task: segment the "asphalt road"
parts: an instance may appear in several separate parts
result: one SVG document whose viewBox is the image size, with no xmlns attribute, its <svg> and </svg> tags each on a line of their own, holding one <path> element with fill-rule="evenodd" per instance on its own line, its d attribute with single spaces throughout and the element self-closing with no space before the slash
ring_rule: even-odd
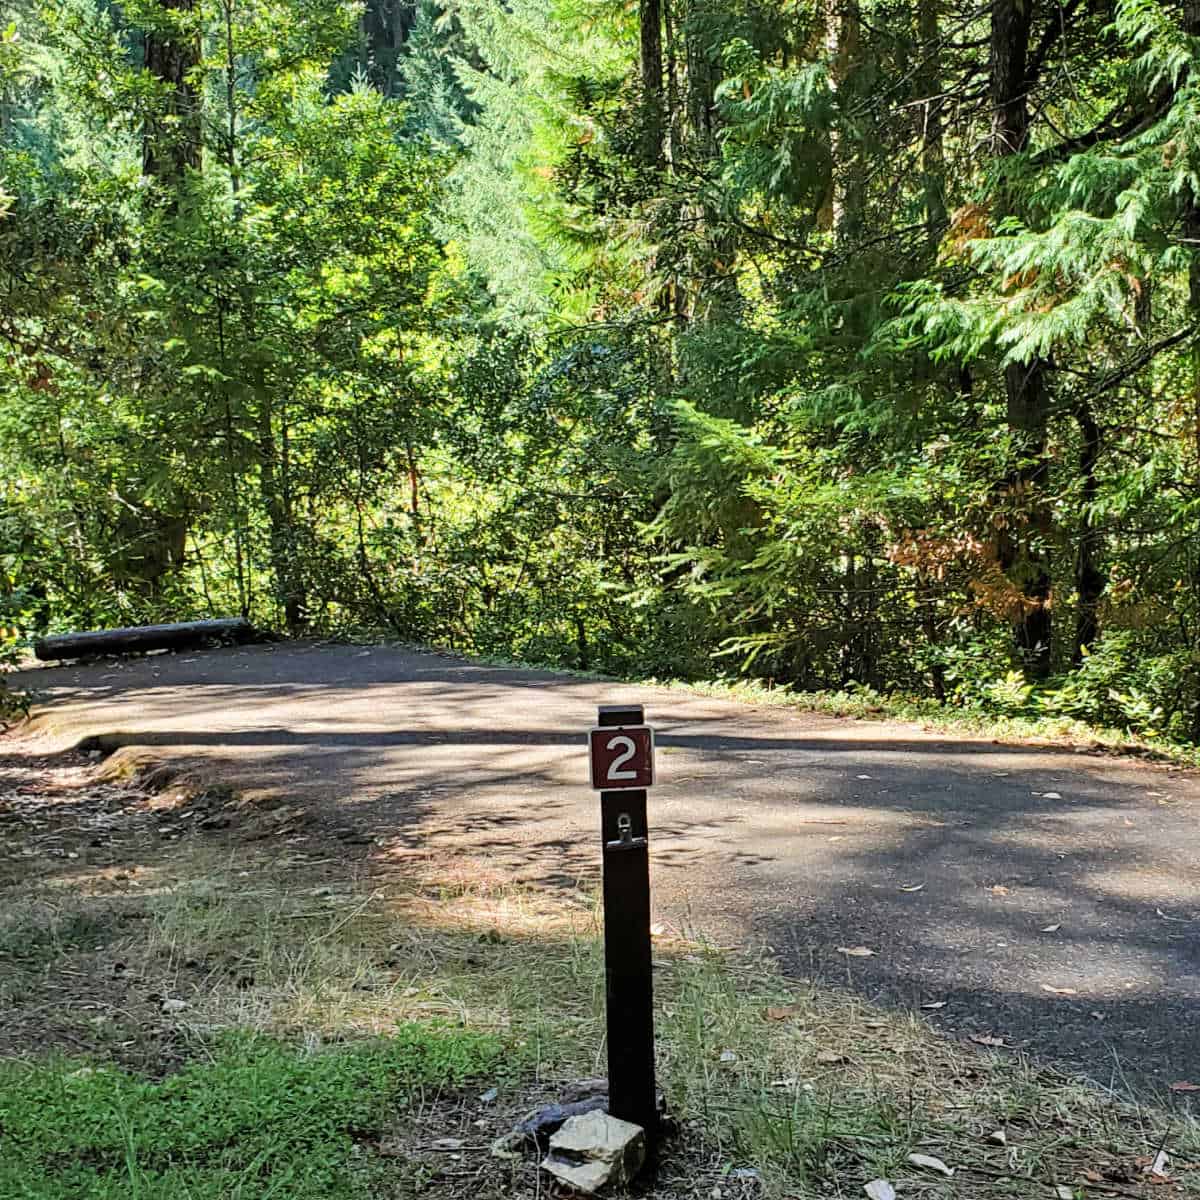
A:
<svg viewBox="0 0 1200 1200">
<path fill-rule="evenodd" d="M 532 671 L 501 669 L 400 649 L 288 644 L 38 670 L 18 679 L 43 697 L 33 747 L 42 752 L 90 737 L 155 758 L 196 760 L 243 790 L 278 796 L 311 814 L 457 865 L 565 888 L 597 873 L 597 800 L 587 787 L 585 736 L 598 703 L 641 701 L 657 731 L 659 784 L 650 796 L 656 919 L 721 942 L 768 944 L 791 972 L 906 1009 L 957 1035 L 988 1035 L 1043 1062 L 1141 1091 L 1200 1076 L 1200 834 L 1200 778 L 1162 765 L 929 733 L 911 725 L 843 720 Z M 874 950 L 872 957 L 848 957 L 839 947 Z"/>
</svg>

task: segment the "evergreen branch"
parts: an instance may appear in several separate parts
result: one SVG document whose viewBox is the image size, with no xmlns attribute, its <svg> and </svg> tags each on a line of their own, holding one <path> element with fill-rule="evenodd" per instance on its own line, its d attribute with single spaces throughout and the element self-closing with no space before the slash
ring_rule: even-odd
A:
<svg viewBox="0 0 1200 1200">
<path fill-rule="evenodd" d="M 1174 347 L 1193 335 L 1197 330 L 1197 326 L 1194 322 L 1145 347 L 1127 363 L 1106 375 L 1094 389 L 1079 400 L 1077 404 L 1085 404 L 1097 398 L 1139 372 L 1161 353 Z"/>
<path fill-rule="evenodd" d="M 1066 5 L 1059 5 L 1057 16 L 1051 18 L 1040 40 L 1031 57 L 1026 71 L 1025 82 L 1025 90 L 1031 90 L 1035 86 L 1049 55 L 1060 38 L 1065 34 L 1067 22 L 1081 5 L 1082 0 L 1069 0 Z"/>
<path fill-rule="evenodd" d="M 953 46 L 951 39 L 954 35 L 968 29 L 972 23 L 990 12 L 991 4 L 989 0 L 969 11 L 912 65 L 893 84 L 876 92 L 862 105 L 851 111 L 851 116 L 859 115 L 881 106 L 904 89 L 936 60 L 944 48 Z M 967 71 L 959 87 L 965 86 L 974 75 L 982 73 L 984 68 L 972 65 Z"/>
<path fill-rule="evenodd" d="M 1066 139 L 1057 145 L 1041 151 L 1031 157 L 1030 162 L 1035 167 L 1047 166 L 1062 162 L 1078 151 L 1087 149 L 1105 142 L 1119 142 L 1143 132 L 1153 126 L 1167 111 L 1173 98 L 1173 94 L 1163 97 L 1149 112 L 1135 113 L 1121 124 L 1114 124 L 1115 117 L 1127 105 L 1124 100 L 1113 108 L 1100 124 L 1087 133 Z"/>
</svg>

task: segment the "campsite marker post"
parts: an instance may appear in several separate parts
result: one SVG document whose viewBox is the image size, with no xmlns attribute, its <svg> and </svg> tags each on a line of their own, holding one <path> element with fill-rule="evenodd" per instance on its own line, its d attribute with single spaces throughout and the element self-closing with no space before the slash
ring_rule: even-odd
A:
<svg viewBox="0 0 1200 1200">
<path fill-rule="evenodd" d="M 647 788 L 654 784 L 654 732 L 644 724 L 643 706 L 599 706 L 598 726 L 588 733 L 592 788 L 600 791 L 602 840 L 609 1088 L 609 1113 L 644 1128 L 649 1148 L 653 1146 L 659 1130 L 655 1078 L 647 803 Z"/>
</svg>

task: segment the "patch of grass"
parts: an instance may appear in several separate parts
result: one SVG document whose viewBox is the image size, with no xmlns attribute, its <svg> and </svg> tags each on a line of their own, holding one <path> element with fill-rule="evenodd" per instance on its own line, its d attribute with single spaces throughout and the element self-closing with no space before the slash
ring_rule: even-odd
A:
<svg viewBox="0 0 1200 1200">
<path fill-rule="evenodd" d="M 315 890 L 262 870 L 248 887 L 237 870 L 162 888 L 146 901 L 150 913 L 119 951 L 148 979 L 167 978 L 189 1007 L 171 1019 L 186 1034 L 190 1057 L 181 1070 L 157 1081 L 105 1066 L 80 1074 L 77 1063 L 28 1063 L 0 1068 L 0 1193 L 42 1200 L 290 1197 L 362 1200 L 369 1195 L 460 1196 L 443 1154 L 423 1145 L 421 1112 L 431 1140 L 463 1127 L 456 1100 L 442 1092 L 478 1078 L 476 1091 L 500 1083 L 501 1105 L 468 1157 L 478 1196 L 537 1195 L 535 1161 L 511 1168 L 490 1160 L 486 1144 L 523 1111 L 554 1098 L 561 1080 L 603 1074 L 603 968 L 594 909 L 510 887 L 379 886 L 378 880 Z M 786 980 L 769 961 L 659 938 L 656 945 L 660 1083 L 682 1132 L 667 1147 L 656 1197 L 724 1196 L 782 1197 L 853 1195 L 871 1178 L 890 1178 L 905 1195 L 1009 1196 L 1083 1185 L 1092 1176 L 1139 1185 L 1160 1146 L 1181 1162 L 1200 1159 L 1198 1128 L 1189 1116 L 1130 1103 L 1000 1054 L 984 1053 L 937 1034 L 915 1015 L 886 1011 L 828 988 Z M 910 1153 L 935 1155 L 956 1171 L 954 1185 L 908 1162 Z M 382 1165 L 376 1150 L 396 1138 L 404 1151 Z M 255 974 L 243 987 L 225 965 Z M 1195 1192 L 1192 1173 L 1179 1173 L 1178 1187 Z M 759 1174 L 752 1187 L 736 1174 L 751 1168 Z"/>
<path fill-rule="evenodd" d="M 1121 1100 L 1101 1089 L 1043 1070 L 1010 1053 L 981 1053 L 933 1032 L 917 1015 L 884 1011 L 848 994 L 788 982 L 767 962 L 694 951 L 676 959 L 660 993 L 660 1064 L 669 1104 L 713 1162 L 760 1171 L 768 1196 L 860 1195 L 866 1181 L 889 1178 L 900 1195 L 993 1197 L 1054 1194 L 1057 1187 L 1103 1192 L 1105 1182 L 1134 1196 L 1151 1183 L 1147 1170 L 1162 1147 L 1184 1168 L 1167 1172 L 1178 1191 L 1200 1195 L 1200 1126 L 1192 1115 Z M 935 1156 L 955 1172 L 954 1182 L 908 1162 L 911 1153 Z"/>
<path fill-rule="evenodd" d="M 6 1004 L 0 1042 L 26 1059 L 0 1065 L 0 1197 L 172 1200 L 375 1200 L 420 1194 L 424 1200 L 495 1200 L 541 1194 L 535 1158 L 501 1164 L 487 1146 L 530 1109 L 561 1097 L 563 1082 L 604 1074 L 604 977 L 599 917 L 593 896 L 515 887 L 484 860 L 423 858 L 400 842 L 349 863 L 337 842 L 295 848 L 196 840 L 136 843 L 141 856 L 120 875 L 73 865 L 60 878 L 14 879 L 0 894 L 0 946 L 33 953 L 20 993 Z M 771 961 L 660 936 L 655 943 L 659 1079 L 680 1132 L 667 1145 L 651 1192 L 657 1200 L 738 1200 L 859 1195 L 872 1178 L 890 1178 L 903 1197 L 1053 1195 L 1058 1187 L 1153 1195 L 1146 1172 L 1162 1147 L 1173 1156 L 1171 1194 L 1198 1194 L 1200 1138 L 1183 1096 L 1139 1106 L 1001 1052 L 988 1052 L 938 1033 L 916 1014 L 882 1008 L 822 983 L 786 980 Z M 908 1161 L 912 1153 L 936 1156 L 956 1172 L 950 1180 Z M 54 1038 L 72 1060 L 43 1058 L 39 1046 Z M 463 1143 L 456 1156 L 435 1144 L 448 1136 Z"/>
<path fill-rule="evenodd" d="M 940 704 L 935 700 L 898 694 L 888 695 L 864 688 L 851 691 L 823 692 L 798 692 L 786 687 L 772 687 L 755 680 L 718 680 L 703 682 L 648 680 L 644 681 L 705 696 L 801 710 L 842 718 L 907 721 L 940 731 L 1015 741 L 1050 741 L 1127 754 L 1144 755 L 1188 766 L 1200 766 L 1200 748 L 1097 726 L 1064 716 L 1004 716 L 981 709 Z"/>
<path fill-rule="evenodd" d="M 1039 741 L 1085 746 L 1092 749 L 1151 757 L 1191 767 L 1200 767 L 1200 747 L 1057 715 L 1006 715 L 978 707 L 944 704 L 931 698 L 894 693 L 886 694 L 864 687 L 851 690 L 803 692 L 753 679 L 732 678 L 693 680 L 636 675 L 618 676 L 591 671 L 572 670 L 531 661 L 520 661 L 497 655 L 465 655 L 442 647 L 390 642 L 410 649 L 435 652 L 471 662 L 513 670 L 526 669 L 590 681 L 638 684 L 679 690 L 722 699 L 789 708 L 843 718 L 904 721 L 919 724 L 938 731 L 1022 742 Z"/>
<path fill-rule="evenodd" d="M 575 1058 L 583 1045 L 598 1045 L 602 1029 L 603 971 L 595 904 L 589 899 L 550 901 L 540 893 L 503 884 L 452 882 L 390 877 L 312 886 L 302 865 L 248 873 L 211 863 L 197 875 L 160 889 L 146 900 L 147 927 L 119 953 L 146 977 L 164 980 L 158 991 L 188 1000 L 187 1025 L 249 1028 L 283 1037 L 372 1037 L 400 1020 L 447 1020 L 506 1035 L 537 1072 Z"/>
<path fill-rule="evenodd" d="M 451 1088 L 492 1071 L 503 1052 L 499 1039 L 479 1031 L 409 1024 L 386 1040 L 307 1051 L 259 1036 L 222 1037 L 210 1049 L 211 1057 L 161 1081 L 149 1081 L 115 1069 L 71 1069 L 59 1064 L 31 1063 L 0 1065 L 0 1123 L 5 1151 L 0 1156 L 0 1194 L 30 1200 L 64 1200 L 68 1197 L 214 1200 L 276 1196 L 297 1200 L 366 1196 L 371 1159 L 354 1148 L 379 1136 L 422 1090 Z"/>
<path fill-rule="evenodd" d="M 27 968 L 45 965 L 64 955 L 107 939 L 111 934 L 115 919 L 114 914 L 91 904 L 64 908 L 48 904 L 28 903 L 8 910 L 0 921 L 0 961 L 7 960 Z"/>
</svg>

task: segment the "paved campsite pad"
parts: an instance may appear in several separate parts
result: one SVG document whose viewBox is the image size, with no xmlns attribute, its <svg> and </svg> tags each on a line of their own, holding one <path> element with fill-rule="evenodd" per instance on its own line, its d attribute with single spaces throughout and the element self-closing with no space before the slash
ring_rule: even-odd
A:
<svg viewBox="0 0 1200 1200">
<path fill-rule="evenodd" d="M 935 1026 L 1016 1048 L 1102 1080 L 1158 1085 L 1200 1077 L 1200 1033 L 1193 1018 L 1200 989 L 1200 780 L 1166 766 L 926 733 L 914 725 L 850 721 L 526 670 L 487 667 L 444 656 L 389 648 L 291 644 L 38 670 L 17 680 L 41 693 L 35 733 L 7 740 L 7 754 L 42 754 L 88 742 L 126 758 L 189 765 L 275 808 L 291 830 L 304 824 L 339 835 L 347 855 L 433 858 L 448 870 L 494 873 L 558 888 L 595 877 L 596 799 L 587 787 L 585 734 L 600 702 L 641 701 L 658 733 L 660 783 L 651 795 L 655 899 L 660 921 L 722 941 L 767 941 L 792 970 L 897 1006 L 919 1007 Z"/>
</svg>

